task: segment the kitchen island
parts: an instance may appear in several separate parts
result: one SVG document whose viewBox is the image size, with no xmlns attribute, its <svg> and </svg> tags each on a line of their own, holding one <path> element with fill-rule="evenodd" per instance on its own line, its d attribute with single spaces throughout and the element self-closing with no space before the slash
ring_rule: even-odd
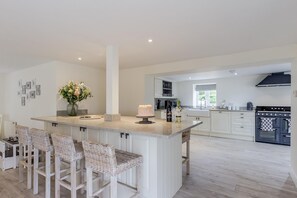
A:
<svg viewBox="0 0 297 198">
<path fill-rule="evenodd" d="M 50 117 L 45 117 L 31 118 L 34 120 L 45 122 L 45 129 L 52 133 L 58 133 L 72 136 L 77 141 L 86 140 L 114 145 L 118 149 L 139 154 L 143 156 L 142 176 L 140 181 L 142 197 L 155 198 L 165 198 L 173 197 L 182 185 L 182 133 L 188 131 L 192 128 L 197 126 L 203 122 L 199 121 L 184 121 L 180 123 L 172 123 L 157 119 L 150 119 L 155 123 L 151 124 L 138 124 L 139 119 L 127 116 L 122 116 L 120 121 L 106 122 L 102 116 L 92 117 L 88 119 L 77 117 L 59 117 L 54 116 Z M 127 184 L 131 186 L 136 186 L 136 170 L 133 169 L 122 174 L 118 178 L 120 182 Z M 123 188 L 120 184 L 118 190 L 119 197 L 130 197 L 134 192 L 127 188 Z"/>
</svg>

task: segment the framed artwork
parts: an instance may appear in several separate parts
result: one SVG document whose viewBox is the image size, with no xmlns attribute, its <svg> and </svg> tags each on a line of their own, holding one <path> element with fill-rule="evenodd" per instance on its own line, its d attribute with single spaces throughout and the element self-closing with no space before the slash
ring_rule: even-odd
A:
<svg viewBox="0 0 297 198">
<path fill-rule="evenodd" d="M 35 87 L 36 85 L 36 79 L 32 80 L 32 87 Z"/>
<path fill-rule="evenodd" d="M 25 97 L 21 97 L 21 106 L 25 106 L 25 101 L 26 101 Z"/>
<path fill-rule="evenodd" d="M 22 94 L 26 94 L 26 85 L 22 85 Z"/>
<path fill-rule="evenodd" d="M 41 85 L 36 85 L 36 95 L 41 95 Z"/>
<path fill-rule="evenodd" d="M 31 89 L 31 81 L 27 82 L 26 83 L 26 87 L 27 89 Z"/>
<path fill-rule="evenodd" d="M 30 91 L 30 97 L 31 99 L 35 99 L 35 91 Z"/>
</svg>

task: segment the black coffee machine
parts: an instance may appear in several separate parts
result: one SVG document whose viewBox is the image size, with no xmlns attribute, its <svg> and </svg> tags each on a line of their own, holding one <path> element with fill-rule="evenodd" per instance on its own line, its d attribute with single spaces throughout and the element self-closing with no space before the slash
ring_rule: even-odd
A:
<svg viewBox="0 0 297 198">
<path fill-rule="evenodd" d="M 248 102 L 247 105 L 247 110 L 248 110 L 252 111 L 253 109 L 253 103 L 252 102 Z"/>
</svg>

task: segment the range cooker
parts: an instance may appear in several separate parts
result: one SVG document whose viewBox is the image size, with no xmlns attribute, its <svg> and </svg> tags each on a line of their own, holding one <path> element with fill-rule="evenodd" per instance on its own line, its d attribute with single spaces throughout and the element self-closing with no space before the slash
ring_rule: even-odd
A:
<svg viewBox="0 0 297 198">
<path fill-rule="evenodd" d="M 291 135 L 291 108 L 287 106 L 258 106 L 256 107 L 255 118 L 256 118 L 255 125 L 255 138 L 256 142 L 262 142 L 269 143 L 286 145 L 290 145 Z"/>
</svg>

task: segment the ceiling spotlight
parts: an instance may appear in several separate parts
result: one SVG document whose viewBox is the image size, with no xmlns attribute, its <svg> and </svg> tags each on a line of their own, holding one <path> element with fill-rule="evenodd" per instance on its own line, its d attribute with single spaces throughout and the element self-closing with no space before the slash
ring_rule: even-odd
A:
<svg viewBox="0 0 297 198">
<path fill-rule="evenodd" d="M 78 57 L 78 60 L 81 61 L 83 59 L 80 57 Z"/>
<path fill-rule="evenodd" d="M 230 73 L 234 75 L 238 75 L 239 74 L 235 71 L 237 70 L 229 70 Z"/>
<path fill-rule="evenodd" d="M 148 39 L 148 43 L 152 43 L 154 41 L 152 39 Z"/>
<path fill-rule="evenodd" d="M 234 75 L 238 75 L 237 71 L 236 73 L 235 71 Z"/>
</svg>

